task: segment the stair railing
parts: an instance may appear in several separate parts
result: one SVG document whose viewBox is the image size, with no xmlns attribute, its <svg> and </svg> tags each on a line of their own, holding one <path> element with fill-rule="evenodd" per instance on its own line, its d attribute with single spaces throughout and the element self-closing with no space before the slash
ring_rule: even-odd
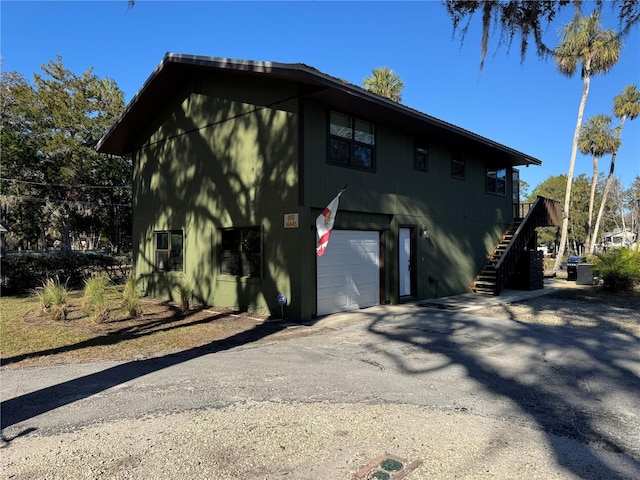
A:
<svg viewBox="0 0 640 480">
<path fill-rule="evenodd" d="M 560 202 L 539 196 L 537 198 L 518 227 L 511 240 L 495 265 L 496 275 L 496 283 L 494 295 L 498 295 L 501 292 L 509 276 L 515 269 L 519 260 L 527 245 L 535 233 L 536 227 L 551 226 L 561 226 L 561 207 Z"/>
</svg>

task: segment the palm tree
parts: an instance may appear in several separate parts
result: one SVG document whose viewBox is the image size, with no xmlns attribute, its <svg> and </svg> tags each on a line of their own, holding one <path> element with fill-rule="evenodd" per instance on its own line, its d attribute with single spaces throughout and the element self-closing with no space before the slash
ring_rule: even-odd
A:
<svg viewBox="0 0 640 480">
<path fill-rule="evenodd" d="M 381 68 L 373 69 L 371 76 L 364 79 L 363 85 L 367 90 L 390 99 L 393 101 L 400 103 L 401 101 L 401 92 L 404 87 L 404 85 L 397 74 L 387 67 L 383 67 Z"/>
<path fill-rule="evenodd" d="M 620 123 L 616 129 L 618 144 L 612 155 L 609 173 L 606 179 L 601 202 L 595 225 L 593 231 L 593 237 L 594 241 L 591 245 L 590 253 L 594 252 L 595 245 L 599 228 L 608 194 L 611 187 L 615 166 L 617 151 L 621 143 L 621 136 L 623 127 L 626 119 L 632 120 L 640 115 L 640 93 L 635 85 L 630 85 L 624 88 L 622 93 L 614 98 L 613 112 L 616 117 L 620 119 Z"/>
<path fill-rule="evenodd" d="M 570 24 L 565 27 L 561 43 L 554 51 L 555 62 L 559 72 L 572 78 L 580 64 L 583 83 L 582 97 L 579 106 L 576 127 L 574 133 L 566 187 L 560 243 L 558 252 L 553 270 L 557 271 L 560 267 L 566 246 L 569 219 L 568 215 L 570 204 L 572 183 L 579 135 L 592 75 L 605 73 L 618 61 L 621 45 L 620 40 L 612 30 L 602 30 L 598 11 L 587 17 L 577 14 Z"/>
<path fill-rule="evenodd" d="M 595 196 L 598 179 L 598 162 L 600 157 L 607 154 L 613 154 L 617 149 L 619 145 L 619 139 L 613 135 L 611 125 L 613 120 L 609 116 L 601 114 L 590 118 L 587 121 L 582 127 L 579 135 L 578 148 L 583 154 L 591 154 L 593 157 L 593 172 L 587 221 L 587 228 L 585 244 L 585 251 L 591 251 L 592 240 L 595 240 L 595 236 L 592 236 L 592 231 L 593 209 L 595 201 Z"/>
</svg>

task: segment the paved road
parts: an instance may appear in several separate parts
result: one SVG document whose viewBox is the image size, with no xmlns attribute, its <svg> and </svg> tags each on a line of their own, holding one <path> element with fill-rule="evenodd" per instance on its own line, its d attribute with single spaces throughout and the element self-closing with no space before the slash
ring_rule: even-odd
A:
<svg viewBox="0 0 640 480">
<path fill-rule="evenodd" d="M 335 430 L 332 442 L 306 459 L 304 474 L 299 459 L 286 472 L 287 478 L 349 478 L 378 453 L 393 453 L 422 462 L 422 466 L 406 478 L 521 478 L 524 471 L 529 478 L 640 478 L 640 346 L 638 338 L 613 332 L 529 325 L 507 320 L 478 318 L 472 312 L 464 313 L 412 306 L 381 306 L 349 314 L 329 316 L 314 326 L 290 327 L 275 333 L 281 326 L 267 324 L 256 328 L 255 339 L 244 337 L 236 343 L 220 344 L 165 357 L 122 363 L 109 362 L 2 371 L 2 423 L 7 465 L 22 472 L 29 461 L 22 453 L 43 438 L 64 438 L 65 433 L 82 431 L 108 424 L 145 426 L 135 422 L 153 416 L 165 419 L 187 414 L 225 412 L 251 418 L 251 411 L 267 408 L 279 411 L 289 431 L 300 429 L 310 435 L 312 419 L 335 416 L 335 408 L 350 410 L 353 417 L 375 408 L 383 409 L 386 423 L 395 414 L 400 424 L 388 444 L 378 439 L 372 448 L 348 425 Z M 331 477 L 313 471 L 313 465 L 339 450 L 345 457 L 342 465 L 334 464 Z M 285 475 L 262 467 L 262 475 L 228 473 L 217 478 L 280 478 Z M 286 419 L 287 413 L 304 412 L 296 423 Z M 260 429 L 260 420 L 253 419 L 257 437 L 268 434 Z M 293 456 L 290 448 L 279 469 Z M 447 461 L 430 464 L 436 456 Z M 242 472 L 239 465 L 228 471 Z"/>
</svg>

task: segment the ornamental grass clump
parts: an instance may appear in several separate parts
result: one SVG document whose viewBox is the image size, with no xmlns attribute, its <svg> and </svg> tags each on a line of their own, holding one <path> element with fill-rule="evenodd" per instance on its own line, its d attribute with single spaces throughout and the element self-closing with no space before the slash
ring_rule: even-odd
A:
<svg viewBox="0 0 640 480">
<path fill-rule="evenodd" d="M 110 284 L 109 280 L 106 276 L 102 275 L 100 276 L 92 277 L 85 281 L 83 300 L 83 309 L 87 312 L 91 312 L 93 320 L 97 323 L 101 323 L 107 319 L 109 314 L 109 302 L 107 290 Z"/>
<path fill-rule="evenodd" d="M 67 306 L 68 288 L 58 280 L 48 279 L 42 283 L 42 287 L 36 287 L 34 293 L 37 297 L 40 303 L 41 312 L 49 316 L 55 321 L 65 320 L 67 316 Z"/>
<path fill-rule="evenodd" d="M 605 290 L 616 292 L 621 291 L 632 291 L 636 285 L 640 284 L 640 252 L 631 250 L 627 248 L 611 248 L 604 254 L 596 254 L 593 269 L 598 272 L 603 284 Z"/>
<path fill-rule="evenodd" d="M 141 296 L 138 289 L 138 281 L 132 273 L 128 278 L 124 286 L 122 306 L 128 313 L 132 317 L 138 317 L 142 315 Z"/>
<path fill-rule="evenodd" d="M 189 310 L 189 305 L 192 294 L 192 290 L 188 283 L 184 280 L 179 286 L 179 291 L 181 303 L 181 309 L 183 313 Z"/>
</svg>

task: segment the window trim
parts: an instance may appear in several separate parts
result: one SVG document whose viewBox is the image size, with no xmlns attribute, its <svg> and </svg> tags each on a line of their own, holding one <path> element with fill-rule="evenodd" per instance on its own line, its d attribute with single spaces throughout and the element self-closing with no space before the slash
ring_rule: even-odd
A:
<svg viewBox="0 0 640 480">
<path fill-rule="evenodd" d="M 466 160 L 460 153 L 454 152 L 451 156 L 451 178 L 464 181 L 466 180 Z M 457 163 L 462 165 L 462 174 L 457 176 L 456 172 L 456 168 L 453 166 Z"/>
<path fill-rule="evenodd" d="M 263 233 L 261 226 L 246 226 L 244 227 L 235 227 L 219 228 L 219 243 L 218 247 L 219 253 L 219 270 L 220 274 L 228 277 L 261 279 L 264 271 L 263 260 L 264 256 Z M 257 252 L 245 251 L 242 250 L 242 235 L 243 231 L 249 231 L 257 233 L 259 237 L 259 246 Z M 225 242 L 224 235 L 231 232 L 239 232 L 239 242 L 236 249 L 232 250 L 224 250 Z M 226 257 L 226 252 L 231 252 L 232 255 L 237 256 L 237 269 L 234 271 L 230 271 Z M 259 272 L 251 272 L 251 256 L 258 256 L 256 264 L 258 265 Z"/>
<path fill-rule="evenodd" d="M 184 243 L 185 239 L 184 230 L 179 229 L 177 230 L 155 230 L 153 239 L 154 243 L 154 255 L 155 261 L 154 265 L 155 271 L 162 272 L 184 272 Z M 172 249 L 172 236 L 180 233 L 181 239 L 182 250 Z M 163 234 L 168 236 L 167 241 L 167 248 L 158 248 L 159 235 L 163 235 Z M 159 264 L 165 260 L 159 260 L 158 254 L 166 251 L 166 258 L 169 262 L 169 267 L 164 266 L 161 268 Z M 173 254 L 171 253 L 180 251 L 179 257 L 179 261 L 174 261 L 173 259 L 177 258 L 179 254 Z M 174 265 L 178 265 L 179 267 L 175 269 Z"/>
<path fill-rule="evenodd" d="M 328 164 L 370 172 L 376 172 L 376 159 L 377 127 L 375 123 L 337 110 L 329 110 L 327 117 L 327 162 Z M 331 131 L 333 113 L 344 117 L 348 117 L 350 121 L 351 138 L 332 134 Z M 340 141 L 349 143 L 350 163 L 346 163 L 335 160 L 331 158 L 332 150 L 331 145 L 333 139 Z M 356 126 L 357 122 L 361 122 L 370 125 L 373 131 L 372 135 L 373 141 L 371 144 L 356 140 L 357 131 Z M 371 166 L 354 165 L 355 153 L 358 146 L 371 149 Z"/>
<path fill-rule="evenodd" d="M 495 168 L 485 167 L 485 193 L 491 195 L 506 197 L 507 191 L 507 173 L 508 175 L 507 167 Z M 489 180 L 491 179 L 495 180 L 495 189 L 489 189 Z M 504 171 L 504 175 L 502 179 L 500 178 L 498 174 L 500 171 Z M 504 191 L 500 192 L 498 187 L 499 183 L 503 185 L 503 190 Z"/>
<path fill-rule="evenodd" d="M 429 147 L 427 143 L 418 141 L 413 144 L 414 145 L 413 166 L 415 171 L 423 172 L 428 174 L 429 168 Z M 424 158 L 424 166 L 419 168 L 417 160 L 420 148 L 425 151 Z"/>
</svg>

